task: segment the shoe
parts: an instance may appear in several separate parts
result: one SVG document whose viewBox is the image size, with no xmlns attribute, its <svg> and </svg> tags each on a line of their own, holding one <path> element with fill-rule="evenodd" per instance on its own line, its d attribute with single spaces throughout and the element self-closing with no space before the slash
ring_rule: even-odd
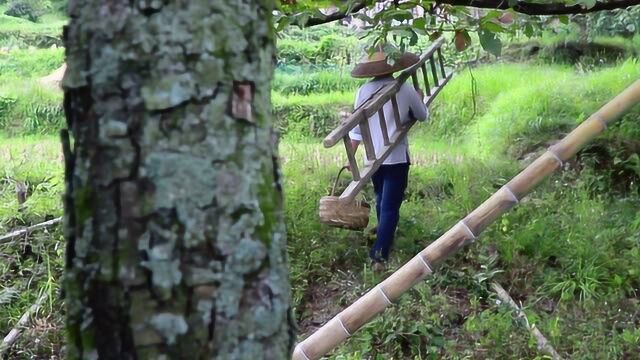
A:
<svg viewBox="0 0 640 360">
<path fill-rule="evenodd" d="M 381 262 L 373 262 L 371 266 L 372 269 L 374 273 L 382 273 L 386 271 L 386 267 L 385 263 Z"/>
</svg>

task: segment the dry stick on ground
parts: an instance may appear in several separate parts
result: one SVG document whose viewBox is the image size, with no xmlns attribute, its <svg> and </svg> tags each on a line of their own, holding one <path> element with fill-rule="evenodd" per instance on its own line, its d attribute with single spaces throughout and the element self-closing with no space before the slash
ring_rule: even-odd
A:
<svg viewBox="0 0 640 360">
<path fill-rule="evenodd" d="M 23 229 L 17 230 L 11 233 L 1 236 L 0 237 L 0 244 L 11 242 L 15 238 L 28 234 L 36 230 L 49 227 L 57 224 L 62 221 L 62 216 L 45 222 L 28 227 Z"/>
<path fill-rule="evenodd" d="M 517 318 L 521 324 L 527 328 L 537 341 L 538 350 L 544 352 L 550 356 L 555 360 L 561 359 L 560 355 L 555 350 L 546 338 L 538 329 L 535 325 L 529 324 L 526 314 L 521 309 L 504 289 L 502 286 L 494 282 L 491 285 L 493 289 L 502 302 L 506 303 L 511 308 L 516 311 Z"/>
<path fill-rule="evenodd" d="M 382 312 L 405 292 L 432 273 L 434 268 L 460 249 L 476 240 L 477 236 L 500 216 L 508 211 L 552 173 L 562 167 L 563 162 L 571 158 L 588 142 L 605 130 L 608 124 L 614 121 L 640 102 L 640 80 L 637 80 L 621 93 L 601 108 L 521 172 L 466 217 L 453 226 L 450 230 L 419 253 L 394 273 L 336 316 L 307 338 L 296 346 L 293 355 L 293 360 L 317 360 L 332 350 L 374 317 Z"/>
<path fill-rule="evenodd" d="M 43 293 L 38 299 L 21 317 L 18 322 L 14 327 L 5 337 L 0 345 L 0 358 L 2 358 L 5 352 L 16 342 L 22 331 L 22 329 L 26 327 L 31 318 L 38 310 L 46 297 L 46 293 Z"/>
</svg>

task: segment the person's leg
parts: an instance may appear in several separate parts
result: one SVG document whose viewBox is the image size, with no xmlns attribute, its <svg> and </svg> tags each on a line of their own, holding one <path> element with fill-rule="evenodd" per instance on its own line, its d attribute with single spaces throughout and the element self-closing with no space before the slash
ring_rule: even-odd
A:
<svg viewBox="0 0 640 360">
<path fill-rule="evenodd" d="M 390 249 L 393 243 L 394 236 L 399 219 L 399 211 L 407 185 L 409 164 L 394 164 L 386 167 L 382 190 L 379 215 L 379 221 L 377 231 L 377 238 L 376 242 L 371 250 L 371 256 L 374 261 L 384 261 L 388 259 Z"/>
<path fill-rule="evenodd" d="M 376 211 L 377 223 L 375 229 L 376 235 L 378 229 L 380 225 L 380 220 L 381 206 L 383 199 L 383 194 L 385 174 L 385 170 L 386 166 L 382 164 L 378 169 L 372 176 L 372 180 L 374 187 L 374 191 L 376 195 Z M 372 247 L 370 251 L 370 258 L 375 262 L 383 261 L 382 260 L 379 254 L 376 257 L 376 253 L 380 254 L 381 250 L 380 247 L 379 240 L 376 236 L 376 241 Z"/>
<path fill-rule="evenodd" d="M 380 218 L 380 206 L 382 199 L 383 188 L 384 180 L 384 166 L 382 166 L 372 175 L 372 180 L 376 197 L 375 203 L 376 211 L 376 216 L 379 224 Z"/>
</svg>

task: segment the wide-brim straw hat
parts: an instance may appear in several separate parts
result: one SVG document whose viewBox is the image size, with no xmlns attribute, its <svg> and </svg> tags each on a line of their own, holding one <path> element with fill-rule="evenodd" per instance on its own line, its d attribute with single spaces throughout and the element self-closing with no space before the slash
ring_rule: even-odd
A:
<svg viewBox="0 0 640 360">
<path fill-rule="evenodd" d="M 419 62 L 420 58 L 415 54 L 408 52 L 404 53 L 397 59 L 395 61 L 393 65 L 388 64 L 386 59 L 387 55 L 383 52 L 379 51 L 363 58 L 354 68 L 351 73 L 352 76 L 356 78 L 364 78 L 388 75 L 407 68 Z"/>
</svg>

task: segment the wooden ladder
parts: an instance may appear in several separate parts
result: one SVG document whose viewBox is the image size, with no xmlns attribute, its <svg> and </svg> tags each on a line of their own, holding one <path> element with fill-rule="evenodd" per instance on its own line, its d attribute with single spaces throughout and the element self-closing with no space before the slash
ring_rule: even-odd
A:
<svg viewBox="0 0 640 360">
<path fill-rule="evenodd" d="M 434 99 L 451 78 L 453 73 L 445 70 L 441 48 L 445 40 L 441 36 L 420 58 L 418 62 L 405 70 L 392 82 L 386 85 L 352 114 L 338 125 L 323 141 L 324 148 L 334 147 L 341 139 L 343 141 L 353 176 L 353 180 L 340 196 L 340 200 L 348 202 L 352 200 L 370 180 L 372 176 L 382 164 L 402 138 L 407 135 L 411 127 L 415 124 L 416 120 L 401 124 L 399 110 L 396 95 L 407 79 L 411 77 L 414 88 L 420 88 L 421 79 L 425 95 L 423 101 L 428 107 Z M 360 126 L 362 141 L 368 161 L 360 171 L 348 133 L 356 126 Z M 377 113 L 378 114 L 384 145 L 377 153 L 375 152 L 368 120 Z M 395 133 L 389 135 L 386 125 L 386 121 L 383 108 L 390 101 L 392 105 L 395 124 L 397 129 Z M 420 71 L 422 76 L 417 75 Z"/>
</svg>

